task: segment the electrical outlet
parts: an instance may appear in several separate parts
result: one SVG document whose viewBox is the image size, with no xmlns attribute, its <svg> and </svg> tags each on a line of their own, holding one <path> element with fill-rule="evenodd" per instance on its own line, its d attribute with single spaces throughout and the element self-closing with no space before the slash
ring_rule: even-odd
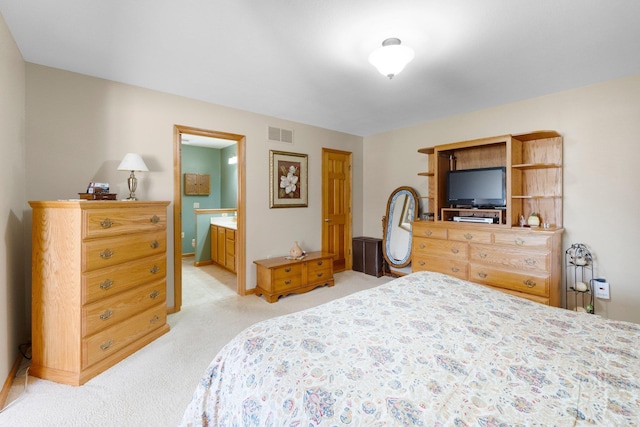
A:
<svg viewBox="0 0 640 427">
<path fill-rule="evenodd" d="M 193 204 L 193 208 L 196 209 L 200 208 L 200 204 L 198 202 L 194 202 Z"/>
<path fill-rule="evenodd" d="M 604 299 L 609 300 L 610 298 L 610 290 L 609 283 L 603 278 L 598 278 L 593 280 L 594 292 L 596 297 L 600 299 Z"/>
<path fill-rule="evenodd" d="M 192 239 L 192 247 L 195 248 L 196 246 L 196 240 L 194 239 Z"/>
</svg>

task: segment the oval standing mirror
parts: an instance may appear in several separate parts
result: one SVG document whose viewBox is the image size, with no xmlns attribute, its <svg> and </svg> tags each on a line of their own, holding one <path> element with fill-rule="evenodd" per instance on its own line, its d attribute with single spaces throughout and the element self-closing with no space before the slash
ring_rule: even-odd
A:
<svg viewBox="0 0 640 427">
<path fill-rule="evenodd" d="M 405 186 L 400 187 L 393 191 L 388 200 L 386 214 L 383 220 L 383 255 L 389 267 L 398 268 L 406 267 L 411 261 L 411 224 L 418 212 L 418 196 L 414 189 Z"/>
</svg>

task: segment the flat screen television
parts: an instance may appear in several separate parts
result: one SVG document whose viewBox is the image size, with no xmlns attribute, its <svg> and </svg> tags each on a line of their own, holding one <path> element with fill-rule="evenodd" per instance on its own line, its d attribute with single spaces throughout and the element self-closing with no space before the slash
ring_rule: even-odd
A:
<svg viewBox="0 0 640 427">
<path fill-rule="evenodd" d="M 457 207 L 495 208 L 501 208 L 506 207 L 506 167 L 491 167 L 489 168 L 484 168 L 448 171 L 447 173 L 446 190 L 447 204 Z"/>
</svg>

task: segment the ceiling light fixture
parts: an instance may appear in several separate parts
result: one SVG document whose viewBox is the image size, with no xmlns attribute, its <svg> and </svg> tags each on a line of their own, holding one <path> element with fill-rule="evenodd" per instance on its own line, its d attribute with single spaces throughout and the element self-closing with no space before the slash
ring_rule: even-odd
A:
<svg viewBox="0 0 640 427">
<path fill-rule="evenodd" d="M 397 74 L 401 72 L 404 68 L 415 56 L 414 50 L 407 46 L 401 45 L 401 40 L 397 38 L 390 38 L 383 41 L 382 46 L 371 53 L 369 57 L 369 62 L 383 75 L 389 77 L 390 80 Z"/>
</svg>

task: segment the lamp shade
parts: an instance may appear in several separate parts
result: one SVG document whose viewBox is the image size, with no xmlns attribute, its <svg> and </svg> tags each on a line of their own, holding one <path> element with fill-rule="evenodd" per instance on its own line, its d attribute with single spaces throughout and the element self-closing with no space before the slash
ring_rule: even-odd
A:
<svg viewBox="0 0 640 427">
<path fill-rule="evenodd" d="M 392 78 L 403 70 L 406 65 L 414 58 L 415 54 L 413 50 L 409 47 L 401 45 L 401 41 L 396 38 L 385 39 L 382 46 L 371 53 L 369 57 L 369 62 L 383 75 Z"/>
<path fill-rule="evenodd" d="M 140 155 L 133 153 L 127 153 L 119 165 L 117 170 L 134 171 L 148 171 L 148 168 L 143 160 Z"/>
</svg>

